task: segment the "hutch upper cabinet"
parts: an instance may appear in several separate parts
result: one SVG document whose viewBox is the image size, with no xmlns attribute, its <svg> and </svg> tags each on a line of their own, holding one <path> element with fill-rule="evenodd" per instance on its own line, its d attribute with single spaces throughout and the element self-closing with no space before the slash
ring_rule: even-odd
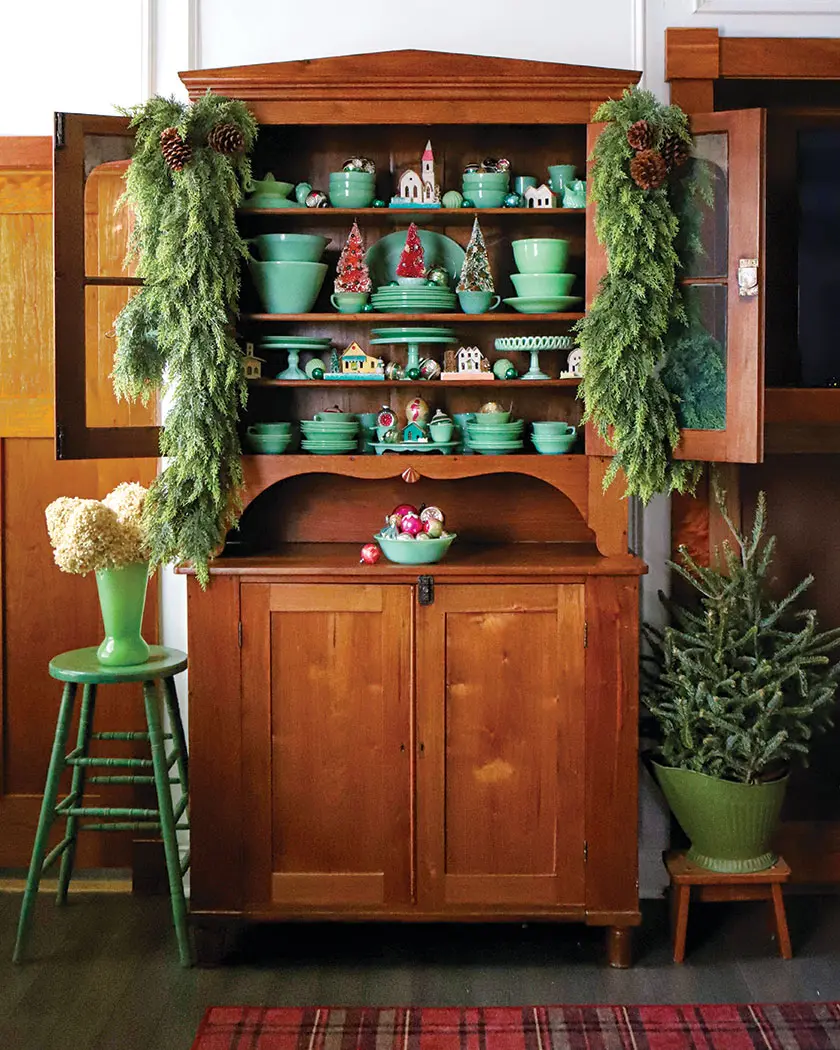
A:
<svg viewBox="0 0 840 1050">
<path fill-rule="evenodd" d="M 203 591 L 189 578 L 192 907 L 200 957 L 210 958 L 230 927 L 246 920 L 303 918 L 455 919 L 463 918 L 576 920 L 607 927 L 610 962 L 627 964 L 630 928 L 639 922 L 637 863 L 638 578 L 646 567 L 627 550 L 627 514 L 620 483 L 604 493 L 605 450 L 588 434 L 569 455 L 286 455 L 245 457 L 246 510 Z M 184 73 L 192 98 L 209 89 L 246 100 L 262 126 L 253 161 L 255 173 L 322 187 L 350 155 L 369 155 L 377 165 L 377 196 L 388 200 L 431 138 L 443 189 L 458 187 L 464 165 L 490 156 L 510 158 L 514 173 L 545 179 L 549 164 L 573 164 L 583 174 L 596 130 L 589 123 L 597 106 L 639 79 L 633 72 L 461 55 L 406 51 Z M 149 452 L 154 428 L 107 425 L 85 403 L 87 361 L 108 350 L 112 319 L 136 278 L 92 267 L 82 228 L 86 175 L 131 157 L 126 125 L 120 118 L 63 116 L 56 125 L 56 310 L 59 455 L 84 457 Z M 718 195 L 708 222 L 707 268 L 690 276 L 707 327 L 725 349 L 728 377 L 725 429 L 685 435 L 684 453 L 722 460 L 760 456 L 761 373 L 760 302 L 738 295 L 738 260 L 760 258 L 760 115 L 718 114 L 697 120 L 700 148 L 716 168 Z M 605 261 L 593 235 L 593 209 L 297 209 L 242 213 L 242 233 L 296 231 L 324 233 L 332 266 L 355 217 L 368 245 L 414 221 L 465 245 L 478 214 L 499 294 L 510 297 L 513 238 L 565 237 L 579 295 L 592 299 Z M 244 421 L 302 419 L 333 405 L 352 413 L 375 412 L 386 401 L 398 415 L 417 394 L 451 414 L 475 411 L 490 397 L 511 404 L 521 418 L 581 421 L 576 385 L 546 353 L 543 381 L 320 381 L 271 378 L 286 361 L 269 361 L 265 377 L 252 381 Z M 309 315 L 265 315 L 246 279 L 238 324 L 243 341 L 274 333 L 327 336 L 339 350 L 357 339 L 365 348 L 373 326 L 443 323 L 494 361 L 496 337 L 566 333 L 582 313 L 337 314 L 329 304 L 330 272 Z M 441 506 L 457 539 L 445 560 L 434 567 L 359 566 L 358 552 L 393 506 L 406 501 Z M 111 234 L 125 239 L 129 218 L 121 214 Z"/>
</svg>

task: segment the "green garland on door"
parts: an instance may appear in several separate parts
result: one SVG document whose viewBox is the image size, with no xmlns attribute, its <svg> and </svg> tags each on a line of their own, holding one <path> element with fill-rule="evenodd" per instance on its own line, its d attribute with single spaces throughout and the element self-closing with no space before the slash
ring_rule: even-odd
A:
<svg viewBox="0 0 840 1050">
<path fill-rule="evenodd" d="M 699 232 L 698 195 L 711 204 L 710 186 L 702 163 L 687 163 L 692 143 L 686 115 L 679 107 L 662 105 L 650 92 L 631 88 L 618 100 L 609 100 L 595 113 L 595 120 L 608 122 L 595 146 L 590 192 L 597 206 L 596 233 L 608 254 L 608 272 L 586 317 L 577 326 L 579 344 L 583 351 L 581 395 L 585 402 L 585 415 L 616 452 L 605 485 L 621 470 L 626 478 L 626 493 L 647 501 L 658 492 L 693 491 L 702 469 L 698 463 L 673 460 L 687 388 L 678 393 L 676 387 L 687 379 L 686 354 L 688 347 L 702 356 L 693 371 L 708 377 L 710 402 L 719 406 L 723 370 L 719 346 L 687 311 L 677 282 L 680 269 L 689 257 L 702 253 Z M 698 403 L 685 406 L 694 425 L 721 426 L 720 413 Z"/>
<path fill-rule="evenodd" d="M 203 586 L 208 582 L 208 560 L 221 545 L 241 510 L 242 473 L 237 423 L 248 394 L 234 328 L 240 289 L 240 265 L 248 251 L 236 227 L 235 210 L 241 198 L 241 184 L 250 177 L 249 153 L 257 133 L 255 121 L 243 102 L 208 93 L 192 105 L 158 96 L 127 112 L 137 139 L 121 203 L 131 206 L 136 217 L 127 258 L 137 260 L 137 271 L 145 285 L 127 304 L 116 321 L 117 349 L 112 377 L 117 396 L 146 402 L 155 392 L 165 392 L 168 407 L 159 450 L 169 462 L 153 482 L 146 500 L 144 514 L 153 566 L 176 560 L 192 561 Z"/>
</svg>

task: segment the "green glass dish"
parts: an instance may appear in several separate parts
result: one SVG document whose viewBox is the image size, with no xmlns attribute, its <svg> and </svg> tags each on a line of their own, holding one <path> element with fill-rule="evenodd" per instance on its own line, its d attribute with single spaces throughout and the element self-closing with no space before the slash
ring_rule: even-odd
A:
<svg viewBox="0 0 840 1050">
<path fill-rule="evenodd" d="M 406 541 L 386 538 L 377 533 L 374 538 L 389 561 L 399 564 L 410 565 L 431 564 L 439 562 L 443 557 L 456 537 L 455 532 L 435 539 Z"/>
</svg>

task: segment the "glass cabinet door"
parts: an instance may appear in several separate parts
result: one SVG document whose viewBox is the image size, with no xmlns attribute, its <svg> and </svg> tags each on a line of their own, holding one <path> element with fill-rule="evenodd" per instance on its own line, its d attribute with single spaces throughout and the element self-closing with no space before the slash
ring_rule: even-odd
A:
<svg viewBox="0 0 840 1050">
<path fill-rule="evenodd" d="M 744 110 L 691 116 L 695 160 L 705 163 L 714 191 L 714 203 L 700 210 L 702 253 L 684 263 L 680 283 L 690 321 L 679 382 L 669 386 L 683 394 L 680 408 L 681 438 L 674 457 L 715 462 L 759 462 L 763 456 L 764 363 L 763 327 L 764 111 Z M 587 303 L 595 297 L 601 276 L 606 272 L 606 254 L 594 235 L 594 206 L 590 205 L 591 213 L 587 234 Z M 589 427 L 586 452 L 596 455 L 610 455 L 610 449 Z M 590 126 L 590 154 L 601 127 Z"/>
<path fill-rule="evenodd" d="M 157 406 L 151 402 L 147 407 L 117 401 L 110 379 L 116 345 L 113 325 L 122 307 L 143 282 L 123 267 L 132 221 L 130 209 L 115 207 L 124 189 L 124 178 L 135 142 L 126 118 L 75 114 L 56 114 L 53 169 L 54 193 L 55 340 L 56 458 L 77 459 L 157 456 L 158 447 Z"/>
</svg>

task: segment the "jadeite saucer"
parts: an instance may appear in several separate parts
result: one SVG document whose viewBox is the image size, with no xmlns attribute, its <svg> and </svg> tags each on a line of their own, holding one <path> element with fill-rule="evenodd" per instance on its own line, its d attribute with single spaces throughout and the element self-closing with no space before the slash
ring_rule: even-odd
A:
<svg viewBox="0 0 840 1050">
<path fill-rule="evenodd" d="M 540 313 L 561 312 L 575 304 L 582 302 L 582 297 L 570 296 L 558 296 L 556 297 L 513 297 L 503 299 L 504 303 L 513 307 L 516 311 L 524 313 Z"/>
</svg>

